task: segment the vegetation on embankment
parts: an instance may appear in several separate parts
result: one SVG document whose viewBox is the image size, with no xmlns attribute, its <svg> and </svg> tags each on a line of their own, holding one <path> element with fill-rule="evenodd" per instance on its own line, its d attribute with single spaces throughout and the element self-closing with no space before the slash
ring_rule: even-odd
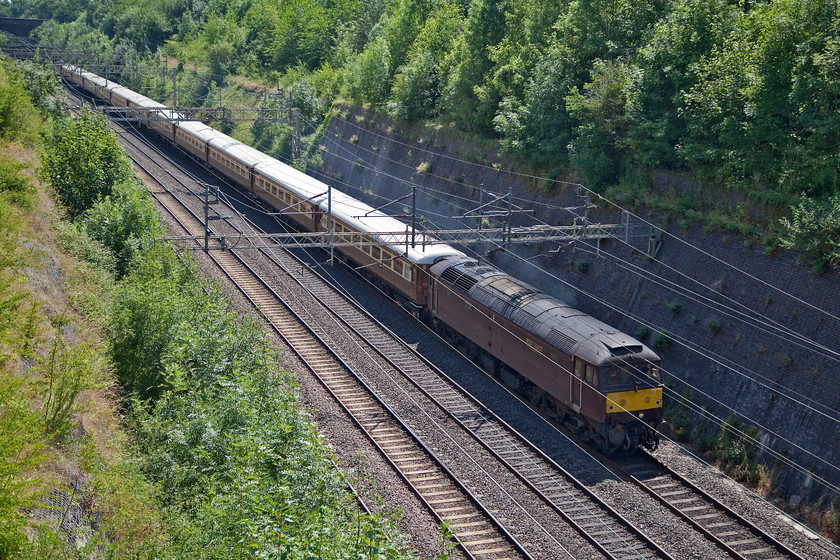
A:
<svg viewBox="0 0 840 560">
<path fill-rule="evenodd" d="M 0 8 L 6 14 L 56 18 L 38 31 L 40 39 L 64 47 L 130 58 L 151 68 L 158 53 L 173 55 L 186 67 L 182 93 L 197 101 L 228 74 L 237 73 L 274 83 L 284 82 L 295 105 L 327 107 L 338 98 L 368 104 L 398 119 L 428 121 L 497 139 L 503 149 L 552 178 L 574 179 L 629 204 L 640 198 L 652 201 L 678 218 L 703 219 L 706 213 L 725 226 L 806 252 L 820 269 L 840 260 L 837 244 L 840 185 L 840 143 L 837 139 L 840 78 L 840 7 L 832 0 L 648 0 L 641 2 L 494 0 L 349 0 L 314 2 L 155 0 L 113 0 L 97 3 L 50 0 L 16 0 Z M 710 198 L 694 192 L 660 192 L 662 172 L 719 192 Z M 166 87 L 165 79 L 147 79 L 145 86 Z"/>
<path fill-rule="evenodd" d="M 395 558 L 415 557 L 388 519 L 361 513 L 308 415 L 299 408 L 294 377 L 276 366 L 276 352 L 258 321 L 232 313 L 214 284 L 202 277 L 193 261 L 179 259 L 166 244 L 152 242 L 163 230 L 148 194 L 132 175 L 130 164 L 101 116 L 86 112 L 74 119 L 51 113 L 44 142 L 39 141 L 42 119 L 35 110 L 12 63 L 0 60 L 0 99 L 15 97 L 14 117 L 2 123 L 0 178 L 0 387 L 0 558 L 44 558 L 76 555 L 112 558 Z M 52 181 L 55 194 L 68 213 L 57 211 L 32 173 L 42 148 L 39 178 Z M 5 140 L 29 134 L 31 148 Z"/>
</svg>

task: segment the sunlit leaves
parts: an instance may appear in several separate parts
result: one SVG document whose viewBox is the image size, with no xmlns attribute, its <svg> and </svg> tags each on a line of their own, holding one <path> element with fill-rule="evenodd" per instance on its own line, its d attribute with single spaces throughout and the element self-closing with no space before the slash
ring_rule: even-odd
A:
<svg viewBox="0 0 840 560">
<path fill-rule="evenodd" d="M 115 132 L 109 128 L 106 118 L 102 115 L 88 111 L 75 118 L 59 120 L 48 138 L 48 148 L 42 159 L 41 175 L 53 188 L 73 219 L 78 218 L 98 200 L 109 194 L 116 184 L 133 176 L 129 160 L 119 145 Z"/>
</svg>

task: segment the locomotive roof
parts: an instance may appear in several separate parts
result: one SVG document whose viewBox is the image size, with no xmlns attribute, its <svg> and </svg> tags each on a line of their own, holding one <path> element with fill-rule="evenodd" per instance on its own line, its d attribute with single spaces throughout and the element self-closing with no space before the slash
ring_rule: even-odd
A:
<svg viewBox="0 0 840 560">
<path fill-rule="evenodd" d="M 567 355 L 575 354 L 596 365 L 636 358 L 648 360 L 658 360 L 658 356 L 649 348 L 636 339 L 536 288 L 503 272 L 497 268 L 468 257 L 446 259 L 432 267 L 431 272 L 485 307 L 545 341 Z"/>
</svg>

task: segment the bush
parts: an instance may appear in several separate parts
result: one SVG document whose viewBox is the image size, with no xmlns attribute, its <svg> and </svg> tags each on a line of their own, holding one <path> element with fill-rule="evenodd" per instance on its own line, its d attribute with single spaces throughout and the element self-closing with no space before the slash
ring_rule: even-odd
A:
<svg viewBox="0 0 840 560">
<path fill-rule="evenodd" d="M 835 195 L 823 200 L 804 199 L 797 207 L 793 208 L 790 219 L 782 219 L 781 224 L 784 229 L 780 238 L 780 246 L 802 251 L 812 259 L 814 269 L 821 271 L 830 266 L 837 266 L 840 262 L 840 196 Z"/>
<path fill-rule="evenodd" d="M 0 137 L 10 140 L 18 140 L 30 144 L 36 141 L 42 129 L 41 122 L 37 111 L 27 91 L 24 78 L 21 73 L 14 65 L 4 57 L 0 57 Z"/>
<path fill-rule="evenodd" d="M 673 343 L 673 340 L 669 334 L 664 332 L 660 332 L 655 335 L 653 342 L 653 346 L 655 350 L 659 352 L 663 352 L 669 348 L 670 348 Z"/>
<path fill-rule="evenodd" d="M 131 391 L 130 416 L 145 475 L 160 489 L 159 500 L 175 523 L 173 546 L 180 556 L 225 559 L 248 557 L 324 558 L 365 557 L 371 546 L 394 560 L 410 557 L 403 538 L 396 535 L 390 525 L 358 512 L 308 417 L 299 410 L 292 373 L 275 370 L 276 357 L 258 322 L 242 320 L 229 311 L 216 289 L 202 290 L 192 269 L 180 267 L 170 254 L 140 257 L 120 289 L 114 332 L 114 360 L 120 377 Z"/>
<path fill-rule="evenodd" d="M 84 216 L 83 227 L 87 233 L 114 252 L 117 260 L 117 271 L 119 275 L 125 274 L 139 253 L 150 248 L 155 238 L 162 236 L 164 232 L 159 215 L 147 191 L 133 179 L 116 184 L 111 194 L 96 202 Z"/>
<path fill-rule="evenodd" d="M 47 140 L 47 149 L 42 158 L 41 175 L 53 188 L 72 219 L 78 219 L 99 200 L 110 194 L 117 183 L 128 180 L 133 176 L 130 161 L 120 146 L 115 133 L 108 125 L 107 119 L 101 114 L 86 111 L 76 118 L 59 120 Z"/>
<path fill-rule="evenodd" d="M 0 192 L 6 193 L 10 201 L 23 208 L 28 209 L 32 207 L 35 190 L 29 179 L 21 175 L 20 172 L 28 167 L 26 163 L 10 162 L 6 162 L 0 161 Z"/>
</svg>

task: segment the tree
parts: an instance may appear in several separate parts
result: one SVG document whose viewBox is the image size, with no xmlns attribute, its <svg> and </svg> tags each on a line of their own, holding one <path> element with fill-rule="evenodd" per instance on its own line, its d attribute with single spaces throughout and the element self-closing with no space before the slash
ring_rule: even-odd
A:
<svg viewBox="0 0 840 560">
<path fill-rule="evenodd" d="M 397 70 L 388 107 L 392 115 L 411 120 L 433 117 L 438 113 L 441 104 L 442 84 L 445 79 L 443 64 L 445 55 L 450 51 L 462 27 L 463 19 L 458 5 L 445 1 L 439 5 L 428 19 L 408 52 L 406 62 Z"/>
<path fill-rule="evenodd" d="M 86 111 L 75 118 L 58 120 L 47 140 L 47 149 L 42 158 L 40 174 L 53 188 L 73 219 L 77 219 L 97 201 L 110 194 L 116 184 L 133 176 L 130 162 L 120 146 L 114 131 L 109 128 L 107 118 L 91 111 Z"/>
<path fill-rule="evenodd" d="M 155 238 L 162 236 L 163 230 L 158 213 L 145 189 L 133 180 L 116 183 L 111 194 L 96 202 L 85 214 L 83 226 L 86 232 L 111 250 L 116 256 L 118 274 L 124 275 L 141 252 L 150 248 Z"/>
</svg>

